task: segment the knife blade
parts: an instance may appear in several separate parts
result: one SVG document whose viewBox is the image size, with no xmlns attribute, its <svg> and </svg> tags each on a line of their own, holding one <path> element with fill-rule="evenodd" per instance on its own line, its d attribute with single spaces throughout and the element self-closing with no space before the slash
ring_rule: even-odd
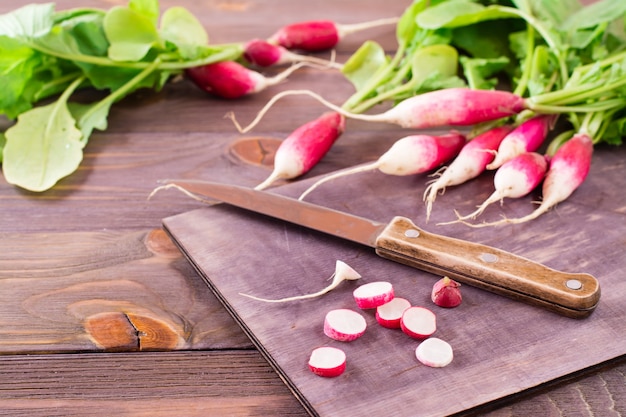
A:
<svg viewBox="0 0 626 417">
<path fill-rule="evenodd" d="M 490 246 L 435 234 L 421 229 L 406 217 L 396 216 L 388 223 L 379 222 L 273 193 L 239 186 L 199 180 L 163 180 L 163 184 L 176 186 L 188 192 L 325 233 L 354 242 L 372 247 L 379 256 L 438 275 L 445 275 L 460 282 L 546 309 L 571 318 L 585 318 L 595 310 L 600 298 L 600 286 L 598 280 L 590 274 L 559 271 L 528 259 Z"/>
</svg>

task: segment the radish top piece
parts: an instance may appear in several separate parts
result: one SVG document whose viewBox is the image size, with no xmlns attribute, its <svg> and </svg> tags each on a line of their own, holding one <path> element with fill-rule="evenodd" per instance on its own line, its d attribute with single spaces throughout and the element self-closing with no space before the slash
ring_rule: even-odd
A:
<svg viewBox="0 0 626 417">
<path fill-rule="evenodd" d="M 336 288 L 342 281 L 349 280 L 356 280 L 362 277 L 361 275 L 343 261 L 337 260 L 336 263 L 335 271 L 331 277 L 333 280 L 328 286 L 317 292 L 309 294 L 278 299 L 269 299 L 261 298 L 246 294 L 239 293 L 241 295 L 259 301 L 274 303 L 278 303 L 313 298 L 320 296 Z"/>
</svg>

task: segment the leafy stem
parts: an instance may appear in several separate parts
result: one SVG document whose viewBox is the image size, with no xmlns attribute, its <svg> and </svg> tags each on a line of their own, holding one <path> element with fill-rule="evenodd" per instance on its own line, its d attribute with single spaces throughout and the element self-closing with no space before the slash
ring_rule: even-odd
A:
<svg viewBox="0 0 626 417">
<path fill-rule="evenodd" d="M 116 61 L 106 57 L 88 55 L 84 54 L 76 54 L 66 53 L 51 49 L 33 42 L 29 42 L 28 46 L 42 53 L 62 59 L 70 61 L 86 63 L 101 66 L 134 69 L 144 69 L 152 66 L 153 62 L 135 61 Z M 225 44 L 213 46 L 218 51 L 200 59 L 185 61 L 160 61 L 158 69 L 163 70 L 180 70 L 209 64 L 221 61 L 234 59 L 240 56 L 242 52 L 242 46 L 239 44 Z"/>
</svg>

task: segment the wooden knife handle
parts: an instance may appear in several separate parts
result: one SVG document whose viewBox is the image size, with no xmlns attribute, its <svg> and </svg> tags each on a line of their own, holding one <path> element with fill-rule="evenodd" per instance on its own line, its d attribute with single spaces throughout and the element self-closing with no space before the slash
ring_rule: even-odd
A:
<svg viewBox="0 0 626 417">
<path fill-rule="evenodd" d="M 543 265 L 505 251 L 480 244 L 429 233 L 415 226 L 411 220 L 403 217 L 395 217 L 376 239 L 376 251 L 379 256 L 421 269 L 439 275 L 445 275 L 455 280 L 521 301 L 540 306 L 569 317 L 580 318 L 588 316 L 595 308 L 598 303 L 600 295 L 599 282 L 591 275 L 583 273 L 568 273 L 555 270 Z"/>
</svg>

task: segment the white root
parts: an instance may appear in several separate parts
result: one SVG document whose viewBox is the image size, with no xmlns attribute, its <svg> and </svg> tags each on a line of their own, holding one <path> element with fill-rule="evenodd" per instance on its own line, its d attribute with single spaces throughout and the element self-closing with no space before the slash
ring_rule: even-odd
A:
<svg viewBox="0 0 626 417">
<path fill-rule="evenodd" d="M 340 33 L 340 38 L 350 34 L 369 29 L 379 26 L 391 25 L 395 25 L 399 21 L 399 17 L 393 17 L 389 18 L 384 18 L 376 20 L 365 22 L 350 24 L 337 24 L 336 26 Z"/>
<path fill-rule="evenodd" d="M 221 203 L 219 202 L 221 201 L 205 199 L 199 196 L 176 184 L 167 184 L 158 187 L 153 190 L 147 198 L 149 200 L 157 193 L 164 190 L 173 188 L 179 191 L 197 201 L 208 204 L 212 205 Z"/>
<path fill-rule="evenodd" d="M 328 101 L 318 94 L 309 90 L 287 90 L 278 93 L 271 98 L 257 114 L 253 121 L 243 128 L 237 120 L 233 112 L 226 113 L 225 117 L 230 118 L 233 123 L 239 132 L 243 134 L 248 132 L 258 124 L 270 108 L 278 101 L 286 96 L 297 95 L 307 95 L 315 99 L 327 108 L 336 112 L 348 118 L 366 121 L 379 122 L 384 121 L 389 118 L 386 114 L 367 115 L 352 113 Z"/>
<path fill-rule="evenodd" d="M 364 172 L 376 169 L 379 167 L 380 163 L 377 161 L 373 163 L 355 167 L 344 171 L 334 173 L 326 176 L 317 181 L 301 194 L 298 200 L 302 201 L 305 197 L 321 185 L 331 180 L 357 173 Z"/>
<path fill-rule="evenodd" d="M 478 216 L 483 213 L 486 208 L 490 205 L 498 201 L 502 204 L 505 197 L 502 191 L 495 191 L 495 192 L 480 205 L 479 205 L 475 211 L 471 213 L 464 216 L 460 215 L 459 213 L 455 208 L 454 212 L 457 218 L 457 219 L 452 221 L 446 222 L 442 222 L 436 224 L 438 225 L 447 225 L 457 223 L 463 223 L 468 224 L 464 220 L 474 219 Z"/>
<path fill-rule="evenodd" d="M 277 299 L 268 299 L 242 293 L 240 295 L 259 301 L 265 302 L 276 303 L 288 302 L 293 301 L 314 298 L 325 294 L 336 288 L 342 281 L 351 280 L 356 280 L 362 277 L 361 275 L 348 265 L 338 259 L 336 262 L 335 272 L 331 275 L 332 281 L 328 286 L 317 292 L 308 294 Z"/>
</svg>

